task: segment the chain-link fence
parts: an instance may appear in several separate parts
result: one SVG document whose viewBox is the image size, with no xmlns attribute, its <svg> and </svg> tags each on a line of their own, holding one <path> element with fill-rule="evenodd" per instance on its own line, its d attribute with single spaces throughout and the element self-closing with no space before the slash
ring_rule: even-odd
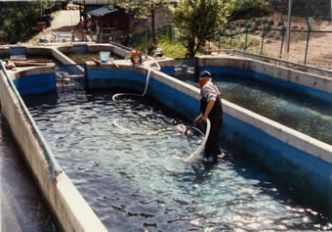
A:
<svg viewBox="0 0 332 232">
<path fill-rule="evenodd" d="M 126 42 L 125 40 L 126 38 L 118 38 L 113 42 L 117 42 L 119 43 L 141 48 L 141 49 L 145 49 L 149 48 L 152 42 L 152 35 L 151 31 L 146 31 L 146 32 L 138 34 L 133 35 L 126 39 L 128 40 Z M 173 41 L 177 38 L 175 34 L 174 27 L 173 25 L 166 25 L 162 27 L 157 29 L 156 32 L 158 38 L 168 39 L 169 41 Z"/>
<path fill-rule="evenodd" d="M 264 17 L 260 17 L 236 20 L 230 22 L 218 32 L 215 40 L 211 42 L 209 47 L 202 48 L 202 52 L 219 51 L 222 49 L 234 49 L 264 56 L 285 60 L 296 63 L 328 69 L 332 69 L 332 8 L 331 6 L 332 0 L 268 0 L 274 9 L 274 13 Z M 148 53 L 151 46 L 152 36 L 149 30 L 141 34 L 113 36 L 111 41 L 135 48 L 140 49 Z M 156 30 L 158 38 L 165 39 L 169 41 L 168 45 L 183 44 L 183 34 L 180 29 L 175 27 L 172 21 L 168 25 Z M 291 14 L 290 21 L 288 20 L 289 6 L 291 2 Z"/>
<path fill-rule="evenodd" d="M 331 1 L 329 0 L 319 0 L 315 1 L 307 0 L 270 0 L 271 3 L 278 12 L 266 17 L 234 21 L 229 23 L 220 33 L 214 45 L 220 48 L 238 49 L 257 54 L 287 60 L 298 63 L 325 68 L 332 69 L 332 42 Z M 288 19 L 288 8 L 290 2 L 291 4 L 291 19 L 289 23 Z M 288 35 L 288 27 L 290 24 L 289 33 Z"/>
</svg>

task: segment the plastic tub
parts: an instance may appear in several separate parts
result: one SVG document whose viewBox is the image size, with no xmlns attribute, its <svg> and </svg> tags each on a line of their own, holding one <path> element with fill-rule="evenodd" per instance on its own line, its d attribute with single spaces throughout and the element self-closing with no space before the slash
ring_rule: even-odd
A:
<svg viewBox="0 0 332 232">
<path fill-rule="evenodd" d="M 101 51 L 100 53 L 99 51 L 100 58 L 100 62 L 103 63 L 107 63 L 109 62 L 110 52 L 106 51 Z"/>
</svg>

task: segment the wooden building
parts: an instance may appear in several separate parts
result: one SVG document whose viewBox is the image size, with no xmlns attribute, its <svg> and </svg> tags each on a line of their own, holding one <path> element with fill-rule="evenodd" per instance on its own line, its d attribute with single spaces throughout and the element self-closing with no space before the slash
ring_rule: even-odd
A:
<svg viewBox="0 0 332 232">
<path fill-rule="evenodd" d="M 147 31 L 151 31 L 151 20 L 148 16 L 146 19 L 139 19 L 135 18 L 133 14 L 128 14 L 125 10 L 119 7 L 110 4 L 111 1 L 103 0 L 74 0 L 73 3 L 78 4 L 80 7 L 81 16 L 82 20 L 82 25 L 91 33 L 95 33 L 97 42 L 107 42 L 111 40 L 125 40 L 131 35 L 142 33 Z M 161 28 L 169 23 L 166 18 L 166 13 L 163 5 L 156 8 L 155 17 L 155 29 Z M 177 0 L 171 0 L 172 4 Z"/>
<path fill-rule="evenodd" d="M 110 40 L 114 40 L 120 37 L 127 36 L 130 32 L 130 15 L 126 13 L 124 9 L 116 7 L 105 6 L 86 12 L 89 21 L 91 19 L 91 24 L 95 26 L 94 30 L 97 36 L 97 42 L 107 42 Z"/>
</svg>

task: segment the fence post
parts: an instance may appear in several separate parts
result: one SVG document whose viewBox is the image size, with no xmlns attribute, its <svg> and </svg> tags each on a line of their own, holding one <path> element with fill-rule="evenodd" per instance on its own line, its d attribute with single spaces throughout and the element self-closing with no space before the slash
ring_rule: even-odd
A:
<svg viewBox="0 0 332 232">
<path fill-rule="evenodd" d="M 248 34 L 248 24 L 246 24 L 245 31 L 245 37 L 244 50 L 247 50 L 247 46 Z"/>
<path fill-rule="evenodd" d="M 311 29 L 311 28 L 308 18 L 306 20 L 308 29 L 307 30 L 307 38 L 306 47 L 304 61 L 304 65 L 306 65 L 307 61 L 307 56 L 308 52 L 309 44 Z"/>
<path fill-rule="evenodd" d="M 174 42 L 174 36 L 173 25 L 171 25 L 170 28 L 170 38 L 171 42 Z"/>
<path fill-rule="evenodd" d="M 289 59 L 290 44 L 291 34 L 291 25 L 292 9 L 292 0 L 288 0 L 288 15 L 287 32 L 287 58 Z"/>
<path fill-rule="evenodd" d="M 263 30 L 262 35 L 261 46 L 260 55 L 262 55 L 263 51 L 264 42 L 265 34 L 265 25 L 263 25 Z"/>
<path fill-rule="evenodd" d="M 281 40 L 282 38 L 281 43 L 279 55 L 279 59 L 283 58 L 282 57 L 282 54 L 284 42 L 286 30 L 285 26 L 284 25 L 280 31 L 281 35 Z"/>
<path fill-rule="evenodd" d="M 248 38 L 248 23 L 247 21 L 246 26 L 244 30 L 245 35 L 244 36 L 244 45 L 243 50 L 247 51 L 245 50 L 247 50 Z"/>
<path fill-rule="evenodd" d="M 173 42 L 172 41 L 172 26 L 170 25 L 168 26 L 168 30 L 169 38 L 168 36 L 169 41 Z"/>
<path fill-rule="evenodd" d="M 232 45 L 233 35 L 231 28 L 230 30 L 230 49 L 232 49 Z"/>
</svg>

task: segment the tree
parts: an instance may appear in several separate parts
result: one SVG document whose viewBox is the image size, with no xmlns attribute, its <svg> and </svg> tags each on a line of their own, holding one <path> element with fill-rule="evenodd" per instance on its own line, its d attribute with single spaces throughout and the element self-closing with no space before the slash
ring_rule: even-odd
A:
<svg viewBox="0 0 332 232">
<path fill-rule="evenodd" d="M 174 11 L 174 16 L 176 25 L 183 31 L 183 35 L 185 40 L 185 45 L 187 49 L 189 57 L 194 57 L 200 48 L 204 45 L 206 41 L 211 40 L 215 35 L 217 30 L 225 24 L 229 15 L 229 0 L 180 0 L 178 7 Z"/>
<path fill-rule="evenodd" d="M 37 4 L 33 3 L 24 3 L 18 2 L 12 3 L 6 2 L 2 2 L 0 5 L 1 12 L 0 17 L 0 41 L 4 43 L 15 43 L 24 40 L 28 36 L 32 34 L 33 30 L 34 24 L 37 19 L 39 15 L 36 9 Z"/>
<path fill-rule="evenodd" d="M 46 12 L 43 12 L 47 10 L 52 11 L 57 10 L 56 3 L 46 2 L 41 1 L 21 2 L 7 2 L 0 2 L 0 43 L 15 43 L 24 41 L 31 37 L 36 32 L 35 30 L 36 22 L 41 19 L 41 16 Z"/>
<path fill-rule="evenodd" d="M 114 4 L 125 9 L 129 12 L 133 13 L 137 18 L 146 18 L 150 17 L 151 21 L 152 46 L 156 46 L 157 42 L 156 30 L 155 25 L 155 17 L 156 11 L 158 7 L 164 6 L 170 1 L 164 0 L 114 0 Z"/>
</svg>

